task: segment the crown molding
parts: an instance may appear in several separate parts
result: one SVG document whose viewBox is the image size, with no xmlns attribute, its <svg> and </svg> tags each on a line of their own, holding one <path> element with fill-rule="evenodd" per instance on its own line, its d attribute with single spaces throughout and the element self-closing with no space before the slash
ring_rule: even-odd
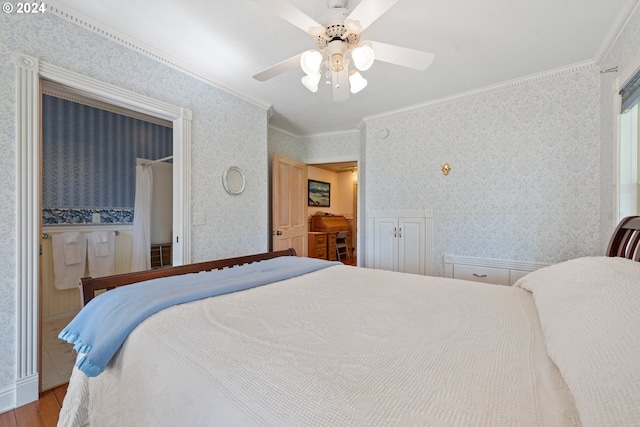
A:
<svg viewBox="0 0 640 427">
<path fill-rule="evenodd" d="M 356 134 L 360 134 L 360 130 L 356 129 L 352 129 L 348 130 L 340 131 L 335 131 L 322 133 L 318 133 L 306 135 L 302 136 L 303 139 L 320 138 L 326 138 L 340 136 L 344 136 Z"/>
<path fill-rule="evenodd" d="M 137 40 L 86 16 L 73 9 L 63 5 L 58 4 L 55 0 L 46 1 L 47 7 L 47 12 L 99 35 L 143 55 L 172 68 L 189 76 L 199 80 L 252 104 L 266 111 L 271 110 L 271 104 L 258 100 L 210 75 L 193 67 L 189 66 L 165 53 L 157 50 Z"/>
<path fill-rule="evenodd" d="M 631 18 L 640 6 L 640 0 L 635 0 L 626 12 L 621 13 L 611 31 L 598 51 L 595 56 L 596 60 L 594 62 L 599 65 L 601 65 L 603 60 L 606 58 L 617 41 Z"/>
<path fill-rule="evenodd" d="M 530 84 L 535 82 L 544 80 L 585 70 L 596 66 L 594 62 L 590 60 L 551 70 L 496 84 L 479 88 L 469 91 L 460 93 L 450 96 L 441 98 L 375 115 L 367 116 L 362 119 L 365 123 L 372 120 L 386 118 L 418 110 L 423 108 L 442 105 L 492 93 Z"/>
<path fill-rule="evenodd" d="M 271 124 L 268 124 L 268 128 L 276 131 L 286 135 L 290 137 L 298 139 L 302 139 L 304 137 L 278 127 Z"/>
<path fill-rule="evenodd" d="M 353 129 L 342 131 L 335 131 L 323 133 L 310 134 L 306 135 L 300 135 L 294 134 L 289 131 L 283 129 L 273 125 L 269 124 L 268 127 L 273 130 L 277 131 L 291 137 L 298 139 L 323 138 L 333 137 L 338 136 L 343 136 L 362 133 L 360 129 Z"/>
</svg>

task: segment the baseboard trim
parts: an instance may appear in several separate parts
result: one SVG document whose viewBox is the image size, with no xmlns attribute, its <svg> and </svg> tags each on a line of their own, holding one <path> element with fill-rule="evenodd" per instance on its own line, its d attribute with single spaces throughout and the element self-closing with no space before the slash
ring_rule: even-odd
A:
<svg viewBox="0 0 640 427">
<path fill-rule="evenodd" d="M 39 377 L 38 373 L 37 373 L 27 377 L 20 379 L 16 382 L 15 405 L 17 407 L 33 402 L 38 400 L 39 396 Z"/>
<path fill-rule="evenodd" d="M 16 394 L 15 385 L 14 385 L 0 389 L 0 414 L 11 410 L 16 407 Z"/>
</svg>

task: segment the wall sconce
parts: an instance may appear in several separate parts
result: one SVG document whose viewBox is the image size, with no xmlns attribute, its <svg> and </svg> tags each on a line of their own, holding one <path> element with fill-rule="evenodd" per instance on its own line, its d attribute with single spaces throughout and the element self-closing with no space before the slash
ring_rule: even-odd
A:
<svg viewBox="0 0 640 427">
<path fill-rule="evenodd" d="M 443 175 L 447 176 L 451 170 L 451 168 L 449 164 L 448 163 L 444 163 L 442 166 L 441 170 L 443 174 Z"/>
</svg>

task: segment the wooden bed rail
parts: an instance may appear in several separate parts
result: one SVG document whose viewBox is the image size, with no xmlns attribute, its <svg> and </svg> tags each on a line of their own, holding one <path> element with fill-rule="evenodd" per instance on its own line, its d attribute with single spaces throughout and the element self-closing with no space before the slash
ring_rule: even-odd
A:
<svg viewBox="0 0 640 427">
<path fill-rule="evenodd" d="M 607 256 L 612 257 L 622 257 L 638 261 L 640 261 L 640 216 L 630 216 L 621 220 L 613 234 L 610 240 L 607 251 Z"/>
<path fill-rule="evenodd" d="M 291 248 L 286 250 L 263 253 L 239 257 L 203 262 L 159 269 L 128 273 L 105 277 L 93 278 L 89 277 L 81 279 L 80 286 L 81 296 L 84 306 L 95 297 L 96 291 L 113 289 L 117 287 L 158 278 L 213 270 L 253 263 L 282 256 L 296 256 L 295 250 Z"/>
</svg>

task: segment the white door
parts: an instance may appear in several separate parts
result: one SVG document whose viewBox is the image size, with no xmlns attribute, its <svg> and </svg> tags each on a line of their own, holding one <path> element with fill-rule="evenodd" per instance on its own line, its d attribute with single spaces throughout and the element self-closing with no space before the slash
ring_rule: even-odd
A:
<svg viewBox="0 0 640 427">
<path fill-rule="evenodd" d="M 393 271 L 397 271 L 398 262 L 397 241 L 397 232 L 398 222 L 397 218 L 374 218 L 374 268 Z"/>
<path fill-rule="evenodd" d="M 425 274 L 425 218 L 398 218 L 398 271 L 417 274 Z"/>
<path fill-rule="evenodd" d="M 272 170 L 272 221 L 273 247 L 274 251 L 293 248 L 298 256 L 307 256 L 307 241 L 308 231 L 306 210 L 307 206 L 307 165 L 274 152 Z"/>
<path fill-rule="evenodd" d="M 367 264 L 377 269 L 404 272 L 423 275 L 427 273 L 427 260 L 431 253 L 427 251 L 427 226 L 426 211 L 373 211 L 368 214 L 369 220 L 368 230 L 369 234 Z"/>
</svg>

